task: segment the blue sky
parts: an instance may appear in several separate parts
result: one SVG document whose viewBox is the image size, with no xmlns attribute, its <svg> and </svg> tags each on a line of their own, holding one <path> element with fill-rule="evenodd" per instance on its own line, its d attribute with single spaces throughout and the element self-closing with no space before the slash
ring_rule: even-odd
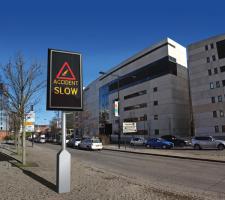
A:
<svg viewBox="0 0 225 200">
<path fill-rule="evenodd" d="M 44 69 L 43 80 L 46 80 L 47 48 L 53 48 L 74 51 L 82 53 L 83 59 L 83 69 L 84 85 L 86 85 L 98 77 L 98 71 L 105 71 L 118 64 L 125 59 L 143 49 L 167 37 L 171 38 L 185 46 L 193 42 L 212 36 L 225 33 L 225 3 L 223 0 L 207 1 L 179 1 L 175 0 L 165 1 L 160 1 L 141 0 L 137 1 L 115 0 L 111 1 L 103 0 L 90 1 L 85 0 L 81 1 L 70 0 L 59 1 L 55 0 L 23 1 L 16 1 L 8 0 L 0 3 L 0 64 L 4 64 L 19 51 L 22 51 L 28 63 L 37 60 L 42 64 Z M 54 114 L 45 110 L 45 95 L 42 96 L 41 102 L 35 109 L 37 112 L 37 123 L 43 123 L 51 118 Z"/>
</svg>

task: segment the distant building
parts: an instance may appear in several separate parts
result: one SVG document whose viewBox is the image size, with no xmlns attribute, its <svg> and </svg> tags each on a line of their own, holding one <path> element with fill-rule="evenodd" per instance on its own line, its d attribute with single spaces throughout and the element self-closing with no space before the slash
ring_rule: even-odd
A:
<svg viewBox="0 0 225 200">
<path fill-rule="evenodd" d="M 190 103 L 188 77 L 186 52 L 186 48 L 168 38 L 140 52 L 113 68 L 86 87 L 84 91 L 84 110 L 82 116 L 83 133 L 89 135 L 111 136 L 112 139 L 116 139 L 119 131 L 119 123 L 122 134 L 122 122 L 136 122 L 138 131 L 129 135 L 136 135 L 156 137 L 166 134 L 171 134 L 184 137 L 190 136 Z M 115 116 L 114 109 L 114 103 L 119 100 L 119 117 Z"/>
<path fill-rule="evenodd" d="M 202 135 L 225 136 L 225 34 L 213 37 L 192 44 L 188 46 L 188 57 L 190 80 L 190 88 L 191 92 L 192 106 L 194 122 L 195 134 L 198 135 Z"/>
</svg>

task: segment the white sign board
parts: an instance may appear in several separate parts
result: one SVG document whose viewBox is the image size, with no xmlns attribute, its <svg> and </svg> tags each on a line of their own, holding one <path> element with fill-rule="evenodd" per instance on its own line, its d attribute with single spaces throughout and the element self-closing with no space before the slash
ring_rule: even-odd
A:
<svg viewBox="0 0 225 200">
<path fill-rule="evenodd" d="M 137 132 L 137 129 L 136 122 L 123 122 L 123 133 L 128 133 Z"/>
<path fill-rule="evenodd" d="M 120 102 L 116 101 L 114 103 L 114 111 L 115 117 L 119 117 L 119 103 Z"/>
<path fill-rule="evenodd" d="M 25 131 L 28 132 L 34 132 L 34 127 L 35 119 L 35 115 L 34 111 L 30 111 L 30 112 L 26 114 L 25 127 Z"/>
</svg>

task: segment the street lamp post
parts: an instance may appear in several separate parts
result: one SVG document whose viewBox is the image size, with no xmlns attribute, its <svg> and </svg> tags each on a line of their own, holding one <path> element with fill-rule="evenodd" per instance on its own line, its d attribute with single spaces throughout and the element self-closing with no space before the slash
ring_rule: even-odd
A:
<svg viewBox="0 0 225 200">
<path fill-rule="evenodd" d="M 118 94 L 117 92 L 118 100 L 118 148 L 120 149 L 121 132 L 120 131 L 120 98 L 119 96 L 120 92 L 119 94 L 120 86 L 120 76 L 118 75 L 112 74 L 114 75 L 110 75 L 113 76 L 117 77 L 117 90 Z M 108 74 L 107 73 L 100 71 L 99 74 L 104 75 Z"/>
<path fill-rule="evenodd" d="M 120 99 L 120 82 L 121 76 L 115 74 L 111 74 L 111 76 L 117 77 L 117 90 L 118 94 L 117 92 L 118 100 L 118 148 L 120 149 L 121 138 L 121 134 L 120 121 L 120 104 L 121 106 Z M 100 71 L 99 74 L 104 75 L 105 75 L 108 73 Z M 128 76 L 133 79 L 137 77 L 135 76 Z M 126 138 L 125 139 L 126 141 Z"/>
</svg>

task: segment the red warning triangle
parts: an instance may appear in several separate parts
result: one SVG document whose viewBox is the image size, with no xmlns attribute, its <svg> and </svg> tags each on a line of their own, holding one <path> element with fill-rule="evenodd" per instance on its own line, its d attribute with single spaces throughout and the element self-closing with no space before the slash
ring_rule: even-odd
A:
<svg viewBox="0 0 225 200">
<path fill-rule="evenodd" d="M 76 80 L 76 79 L 73 72 L 72 71 L 68 63 L 69 62 L 65 62 L 61 68 L 56 76 L 57 79 L 70 80 Z"/>
</svg>

